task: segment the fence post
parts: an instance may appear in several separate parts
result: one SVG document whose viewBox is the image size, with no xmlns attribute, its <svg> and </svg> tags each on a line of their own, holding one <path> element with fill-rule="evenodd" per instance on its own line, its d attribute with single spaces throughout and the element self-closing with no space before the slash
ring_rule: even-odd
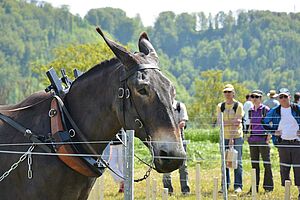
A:
<svg viewBox="0 0 300 200">
<path fill-rule="evenodd" d="M 133 200 L 134 198 L 134 176 L 133 178 L 134 172 L 134 130 L 127 130 L 124 139 L 125 137 L 125 158 L 124 167 L 125 175 L 124 194 L 124 199 L 127 200 Z"/>
<path fill-rule="evenodd" d="M 224 200 L 228 200 L 227 185 L 226 171 L 225 154 L 225 148 L 224 131 L 224 125 L 223 114 L 221 111 L 219 118 L 221 127 L 220 130 L 220 149 L 221 153 L 222 167 L 222 184 L 223 198 Z"/>
<path fill-rule="evenodd" d="M 285 196 L 284 200 L 290 200 L 290 191 L 291 181 L 289 180 L 285 180 Z"/>
<path fill-rule="evenodd" d="M 256 187 L 257 189 L 256 182 L 256 169 L 252 169 L 252 173 L 251 176 L 252 176 L 251 180 L 252 186 L 251 190 L 252 194 L 252 200 L 256 200 L 257 198 L 257 192 Z"/>
<path fill-rule="evenodd" d="M 218 190 L 218 178 L 214 178 L 214 185 L 213 196 L 213 200 L 217 200 Z"/>
<path fill-rule="evenodd" d="M 152 200 L 156 200 L 157 188 L 157 184 L 156 179 L 153 179 L 152 184 Z"/>
<path fill-rule="evenodd" d="M 168 198 L 168 188 L 163 188 L 162 199 L 163 200 L 167 200 Z"/>
<path fill-rule="evenodd" d="M 151 187 L 150 182 L 150 178 L 149 176 L 146 180 L 146 200 L 150 200 L 150 196 L 151 192 L 150 193 Z"/>
<path fill-rule="evenodd" d="M 104 189 L 105 191 L 104 186 L 104 174 L 101 174 L 103 175 L 99 177 L 98 183 L 99 189 L 99 193 L 100 197 L 99 198 L 100 200 L 104 200 Z"/>
<path fill-rule="evenodd" d="M 196 168 L 196 188 L 195 186 L 196 190 L 196 200 L 200 200 L 201 198 L 201 194 L 200 179 L 200 163 L 197 163 Z"/>
</svg>

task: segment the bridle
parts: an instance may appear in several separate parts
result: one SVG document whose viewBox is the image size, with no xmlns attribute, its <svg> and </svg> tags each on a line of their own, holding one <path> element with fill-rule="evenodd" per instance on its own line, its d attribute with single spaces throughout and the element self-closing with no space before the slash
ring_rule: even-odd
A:
<svg viewBox="0 0 300 200">
<path fill-rule="evenodd" d="M 131 95 L 130 89 L 128 86 L 128 79 L 136 73 L 136 72 L 141 71 L 148 69 L 153 69 L 160 70 L 158 66 L 149 64 L 140 64 L 133 67 L 128 71 L 127 72 L 124 68 L 120 77 L 120 86 L 118 90 L 118 98 L 120 101 L 120 109 L 121 113 L 120 120 L 123 124 L 123 129 L 126 130 L 131 129 L 127 126 L 129 125 L 126 123 L 127 118 L 126 117 L 126 101 L 130 101 L 130 102 L 133 107 L 133 111 L 135 112 L 134 121 L 138 129 L 143 129 L 143 131 L 146 137 L 145 137 L 147 144 L 149 147 L 152 158 L 151 164 L 149 164 L 144 161 L 140 158 L 134 154 L 135 157 L 141 162 L 149 167 L 149 168 L 146 172 L 143 178 L 138 179 L 133 181 L 138 182 L 144 180 L 149 176 L 152 169 L 156 169 L 154 166 L 154 155 L 152 143 L 151 136 L 146 129 L 146 128 L 140 114 L 138 110 L 135 102 Z M 122 144 L 124 145 L 123 141 Z"/>
<path fill-rule="evenodd" d="M 128 71 L 124 69 L 122 70 L 120 78 L 120 86 L 118 90 L 118 98 L 121 102 L 120 103 L 121 117 L 120 115 L 121 120 L 119 120 L 123 123 L 123 127 L 125 131 L 126 130 L 130 127 L 127 126 L 126 119 L 126 102 L 127 100 L 131 102 L 133 106 L 135 114 L 136 115 L 134 120 L 136 124 L 139 129 L 144 129 L 144 132 L 146 136 L 146 138 L 150 139 L 151 137 L 149 133 L 147 132 L 140 114 L 138 111 L 134 98 L 131 98 L 131 92 L 129 87 L 128 86 L 127 82 L 129 78 L 137 72 L 140 71 L 148 69 L 155 69 L 160 70 L 158 66 L 149 64 L 140 64 L 133 67 Z"/>
</svg>

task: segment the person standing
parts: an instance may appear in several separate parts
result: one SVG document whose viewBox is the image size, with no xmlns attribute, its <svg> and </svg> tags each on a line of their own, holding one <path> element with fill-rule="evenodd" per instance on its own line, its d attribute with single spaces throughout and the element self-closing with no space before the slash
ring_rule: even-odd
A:
<svg viewBox="0 0 300 200">
<path fill-rule="evenodd" d="M 250 122 L 248 112 L 249 114 L 249 110 L 253 107 L 253 104 L 251 100 L 251 94 L 247 94 L 246 97 L 246 101 L 243 106 L 244 114 L 245 112 L 244 117 L 244 127 L 243 125 L 244 134 L 247 134 L 249 129 Z"/>
<path fill-rule="evenodd" d="M 298 200 L 300 200 L 300 136 L 299 132 L 300 120 L 300 106 L 295 104 L 290 104 L 291 96 L 289 90 L 286 88 L 281 88 L 279 91 L 279 99 L 280 105 L 270 110 L 262 121 L 265 129 L 269 130 L 274 132 L 278 140 L 278 146 L 280 163 L 280 167 L 281 183 L 283 187 L 285 184 L 285 180 L 290 180 L 290 169 L 293 165 L 294 174 L 294 178 L 295 184 L 298 188 L 299 193 Z"/>
<path fill-rule="evenodd" d="M 278 97 L 278 93 L 277 95 L 276 90 L 270 90 L 270 92 L 266 95 L 270 98 L 266 100 L 263 103 L 263 104 L 271 109 L 279 105 L 279 101 L 275 99 Z"/>
<path fill-rule="evenodd" d="M 294 95 L 294 103 L 300 105 L 300 92 L 296 92 Z"/>
<path fill-rule="evenodd" d="M 270 92 L 266 95 L 270 98 L 269 99 L 264 101 L 263 104 L 267 106 L 271 109 L 279 105 L 279 101 L 277 100 L 278 94 L 277 95 L 276 90 L 270 90 Z M 275 135 L 272 135 L 272 140 L 274 145 L 276 146 L 276 140 Z"/>
<path fill-rule="evenodd" d="M 274 187 L 273 178 L 271 167 L 270 158 L 270 147 L 269 145 L 271 136 L 265 131 L 261 123 L 262 118 L 266 116 L 266 114 L 269 110 L 269 108 L 262 104 L 262 100 L 263 92 L 260 90 L 253 90 L 251 94 L 251 98 L 253 102 L 254 106 L 250 109 L 249 113 L 250 127 L 250 132 L 249 130 L 250 135 L 248 139 L 252 168 L 256 170 L 256 181 L 257 193 L 259 188 L 260 176 L 260 171 L 259 160 L 260 154 L 263 160 L 264 170 L 264 176 L 263 187 L 266 192 L 273 191 Z M 251 193 L 251 188 L 250 191 Z"/>
<path fill-rule="evenodd" d="M 223 90 L 225 102 L 219 103 L 217 107 L 217 111 L 218 121 L 220 125 L 220 121 L 221 111 L 223 114 L 224 130 L 225 148 L 228 149 L 229 145 L 233 145 L 235 150 L 238 152 L 238 164 L 237 169 L 234 170 L 234 192 L 238 193 L 242 192 L 243 185 L 242 182 L 242 176 L 243 172 L 242 165 L 242 155 L 243 137 L 242 118 L 244 115 L 243 106 L 241 103 L 234 99 L 235 91 L 233 85 L 227 83 Z M 230 169 L 226 168 L 226 172 L 227 188 L 228 190 L 230 183 L 230 177 L 229 170 Z"/>
<path fill-rule="evenodd" d="M 188 116 L 186 106 L 181 102 L 174 100 L 173 105 L 175 117 L 175 121 L 178 125 L 179 128 L 181 132 L 181 137 L 183 141 L 183 145 L 186 152 L 186 142 L 184 139 L 184 130 L 186 126 L 186 122 L 188 121 Z M 180 180 L 181 191 L 183 195 L 189 195 L 190 193 L 190 189 L 188 179 L 187 161 L 185 159 L 183 165 L 179 168 Z M 163 176 L 163 184 L 164 188 L 168 188 L 168 192 L 171 196 L 174 192 L 171 179 L 171 173 L 164 173 Z"/>
<path fill-rule="evenodd" d="M 116 135 L 114 139 L 111 141 L 110 146 L 110 154 L 109 165 L 114 172 L 111 172 L 111 174 L 115 182 L 117 182 L 119 185 L 119 193 L 123 193 L 124 191 L 124 180 L 120 177 L 124 177 L 124 164 L 123 145 L 121 139 L 122 139 L 123 127 Z"/>
</svg>

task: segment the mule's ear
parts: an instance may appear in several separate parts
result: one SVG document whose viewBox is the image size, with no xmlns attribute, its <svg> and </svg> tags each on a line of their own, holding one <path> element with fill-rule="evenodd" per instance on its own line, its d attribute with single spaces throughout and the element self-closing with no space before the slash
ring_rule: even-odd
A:
<svg viewBox="0 0 300 200">
<path fill-rule="evenodd" d="M 145 32 L 141 33 L 141 34 L 139 38 L 138 47 L 139 47 L 139 51 L 145 54 L 146 55 L 150 55 L 155 57 L 158 58 L 157 54 L 154 48 L 151 43 L 150 44 L 149 38 L 146 32 Z"/>
<path fill-rule="evenodd" d="M 103 38 L 104 39 L 106 43 L 110 48 L 118 59 L 126 66 L 124 67 L 130 67 L 133 65 L 137 64 L 137 62 L 132 53 L 126 50 L 126 49 L 115 42 L 107 38 L 99 27 L 97 27 L 96 30 Z"/>
</svg>

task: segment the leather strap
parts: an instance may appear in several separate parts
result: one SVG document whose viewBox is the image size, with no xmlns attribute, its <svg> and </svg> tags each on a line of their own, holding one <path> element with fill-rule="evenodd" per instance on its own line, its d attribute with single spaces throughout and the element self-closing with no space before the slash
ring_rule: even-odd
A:
<svg viewBox="0 0 300 200">
<path fill-rule="evenodd" d="M 85 162 L 78 157 L 68 156 L 58 155 L 59 159 L 66 164 L 66 165 L 82 175 L 90 177 L 97 177 L 100 175 L 93 171 L 87 166 Z M 64 128 L 62 122 L 62 118 L 60 108 L 58 105 L 56 98 L 54 98 L 51 103 L 51 111 L 57 111 L 53 113 L 55 113 L 51 118 L 51 132 L 52 136 L 56 141 L 57 142 L 64 142 L 61 137 L 60 135 L 64 130 Z M 72 145 L 68 144 L 63 144 L 59 145 L 55 145 L 55 151 L 60 154 L 75 154 L 77 153 L 73 150 Z"/>
<path fill-rule="evenodd" d="M 24 134 L 24 136 L 34 143 L 38 143 L 36 144 L 46 152 L 49 153 L 53 152 L 52 151 L 47 145 L 41 143 L 44 143 L 40 140 L 38 138 L 37 134 L 32 133 L 32 131 L 31 130 L 26 128 L 20 124 L 16 122 L 9 117 L 0 113 L 0 119 L 8 124 L 12 127 L 14 128 L 20 132 Z"/>
</svg>

